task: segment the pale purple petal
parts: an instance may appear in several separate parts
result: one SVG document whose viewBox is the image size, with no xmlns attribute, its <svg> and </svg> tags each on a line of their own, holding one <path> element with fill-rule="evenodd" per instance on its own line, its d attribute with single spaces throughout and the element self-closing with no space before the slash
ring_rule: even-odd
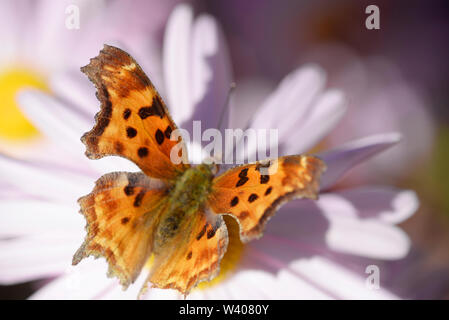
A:
<svg viewBox="0 0 449 320">
<path fill-rule="evenodd" d="M 268 97 L 251 122 L 250 127 L 257 129 L 277 129 L 279 141 L 270 141 L 271 148 L 279 146 L 281 154 L 296 154 L 303 153 L 312 147 L 330 132 L 341 119 L 346 109 L 346 103 L 342 93 L 337 90 L 329 90 L 322 93 L 324 87 L 326 76 L 323 70 L 315 65 L 306 65 L 288 75 L 273 93 Z M 249 153 L 254 154 L 256 146 L 253 140 L 249 145 Z"/>
<path fill-rule="evenodd" d="M 397 297 L 384 290 L 370 290 L 365 284 L 365 279 L 355 273 L 351 272 L 328 259 L 322 255 L 316 255 L 305 258 L 293 258 L 295 254 L 298 255 L 302 252 L 298 249 L 294 250 L 285 244 L 268 241 L 260 241 L 251 244 L 247 250 L 247 254 L 251 257 L 259 261 L 259 267 L 278 275 L 279 278 L 288 274 L 294 276 L 287 279 L 291 286 L 284 283 L 280 286 L 285 290 L 291 290 L 288 298 L 307 299 L 313 298 L 320 299 L 393 299 Z M 303 282 L 296 288 L 290 284 L 295 283 L 294 278 L 296 278 L 296 282 Z M 293 251 L 285 255 L 285 251 Z M 346 289 L 351 286 L 351 290 Z M 287 294 L 284 290 L 283 295 Z M 331 284 L 328 282 L 335 282 Z"/>
<path fill-rule="evenodd" d="M 44 300 L 48 300 L 61 299 L 65 300 L 70 299 L 100 299 L 110 291 L 115 290 L 119 285 L 117 279 L 111 279 L 106 276 L 107 270 L 107 265 L 104 259 L 95 260 L 92 258 L 84 261 L 75 267 L 69 266 L 66 267 L 64 275 L 51 282 L 33 294 L 29 299 Z"/>
<path fill-rule="evenodd" d="M 257 129 L 261 129 L 278 128 L 280 137 L 290 134 L 293 125 L 299 125 L 304 121 L 304 117 L 313 105 L 312 103 L 321 91 L 324 86 L 326 76 L 323 70 L 319 67 L 315 65 L 306 65 L 292 72 L 284 78 L 275 91 L 268 97 L 255 115 L 251 122 L 250 127 Z"/>
<path fill-rule="evenodd" d="M 417 210 L 419 206 L 419 201 L 415 192 L 411 190 L 403 190 L 385 186 L 371 186 L 367 187 L 362 187 L 340 190 L 332 193 L 332 197 L 342 202 L 350 202 L 350 210 L 340 210 L 340 206 L 335 207 L 331 204 L 327 207 L 331 209 L 331 214 L 336 216 L 340 215 L 343 217 L 358 217 L 362 219 L 375 219 L 390 224 L 398 224 L 410 218 Z M 320 201 L 325 201 L 329 194 L 323 194 Z"/>
<path fill-rule="evenodd" d="M 330 188 L 352 168 L 362 162 L 368 159 L 399 142 L 401 137 L 399 133 L 387 133 L 370 136 L 350 142 L 346 144 L 329 151 L 317 155 L 327 164 L 327 169 L 321 180 L 321 190 L 326 190 Z"/>
<path fill-rule="evenodd" d="M 258 111 L 259 106 L 261 106 L 263 102 L 273 89 L 273 85 L 268 80 L 250 77 L 252 78 L 240 78 L 231 97 L 233 98 L 233 103 L 230 112 L 230 119 L 229 128 L 247 128 L 251 120 Z"/>
<path fill-rule="evenodd" d="M 143 299 L 148 300 L 179 300 L 183 299 L 183 297 L 177 290 L 171 289 L 166 289 L 150 288 L 147 292 L 143 298 L 142 296 Z"/>
<path fill-rule="evenodd" d="M 362 256 L 362 257 L 375 258 L 386 260 L 394 260 L 404 258 L 410 249 L 410 241 L 406 233 L 401 229 L 397 227 L 380 223 L 372 220 L 359 220 L 351 218 L 345 218 L 339 217 L 332 219 L 330 218 L 331 214 L 326 215 L 330 220 L 330 227 L 326 234 L 326 242 L 329 247 L 338 252 Z"/>
<path fill-rule="evenodd" d="M 293 259 L 315 255 L 329 255 L 333 251 L 373 258 L 388 259 L 395 259 L 403 257 L 409 249 L 409 238 L 399 229 L 390 224 L 399 223 L 415 212 L 417 205 L 417 198 L 412 192 L 382 188 L 347 190 L 337 193 L 321 194 L 319 201 L 303 200 L 296 200 L 285 205 L 268 224 L 264 237 L 272 243 L 278 243 L 295 248 L 298 252 L 290 257 L 285 256 L 289 251 L 282 253 L 285 259 Z M 370 201 L 361 201 L 370 195 L 373 197 Z"/>
<path fill-rule="evenodd" d="M 68 233 L 75 235 L 78 233 L 82 234 L 85 223 L 81 215 L 78 214 L 79 208 L 77 204 L 67 205 L 29 199 L 25 200 L 2 200 L 0 203 L 0 237 L 6 237 L 30 235 Z"/>
<path fill-rule="evenodd" d="M 337 90 L 328 90 L 319 97 L 303 122 L 290 130 L 289 134 L 284 137 L 281 141 L 284 145 L 284 154 L 300 154 L 306 152 L 331 132 L 334 127 L 339 123 L 346 111 L 346 102 L 342 92 Z"/>
<path fill-rule="evenodd" d="M 191 79 L 190 66 L 191 44 L 191 33 L 193 17 L 193 13 L 191 7 L 183 4 L 176 7 L 171 14 L 167 23 L 164 39 L 163 65 L 166 97 L 172 116 L 175 122 L 179 124 L 189 119 L 193 112 L 193 103 L 190 83 Z"/>
<path fill-rule="evenodd" d="M 84 168 L 80 168 L 81 172 L 74 171 L 65 169 L 59 165 L 24 161 L 11 158 L 4 155 L 0 154 L 0 169 L 2 180 L 10 184 L 15 186 L 24 192 L 33 195 L 38 196 L 44 199 L 52 199 L 58 201 L 67 201 L 74 204 L 79 196 L 89 192 L 93 185 L 93 181 L 91 177 L 81 170 Z"/>
<path fill-rule="evenodd" d="M 52 234 L 36 236 L 30 236 L 7 240 L 0 240 L 0 282 L 4 284 L 14 284 L 12 283 L 34 280 L 40 278 L 55 276 L 63 272 L 71 263 L 72 255 L 79 246 L 82 239 L 69 233 L 68 235 L 56 235 Z"/>
<path fill-rule="evenodd" d="M 74 72 L 69 72 L 57 73 L 50 78 L 50 86 L 53 92 L 56 92 L 59 97 L 66 103 L 69 103 L 77 106 L 88 118 L 90 120 L 94 118 L 95 113 L 99 111 L 100 104 L 95 95 L 96 90 L 93 84 L 79 71 Z"/>
<path fill-rule="evenodd" d="M 23 54 L 21 51 L 21 41 L 27 32 L 28 23 L 23 23 L 24 21 L 29 22 L 33 22 L 34 6 L 35 1 L 27 0 L 29 1 L 0 1 L 0 38 L 2 42 L 0 49 L 0 60 L 3 68 L 3 64 L 7 65 L 16 59 L 22 57 L 23 59 Z"/>
<path fill-rule="evenodd" d="M 139 296 L 141 289 L 148 278 L 148 269 L 144 268 L 138 277 L 133 284 L 132 284 L 124 291 L 121 285 L 118 284 L 112 288 L 110 288 L 102 293 L 96 296 L 96 299 L 113 300 L 136 300 Z M 106 275 L 102 276 L 106 278 Z"/>
<path fill-rule="evenodd" d="M 266 241 L 270 243 L 281 243 L 285 246 L 290 246 L 296 248 L 295 252 L 291 251 L 281 251 L 276 254 L 280 255 L 284 254 L 286 255 L 294 253 L 289 257 L 285 256 L 285 259 L 296 259 L 304 257 L 306 258 L 315 254 L 327 254 L 329 250 L 325 242 L 325 237 L 329 227 L 329 222 L 315 202 L 311 200 L 295 200 L 284 205 L 268 223 L 263 237 L 260 241 Z"/>
<path fill-rule="evenodd" d="M 21 109 L 31 122 L 50 139 L 56 143 L 61 148 L 74 155 L 82 156 L 84 152 L 84 147 L 80 140 L 82 134 L 90 129 L 89 121 L 74 110 L 69 108 L 52 97 L 38 90 L 31 89 L 21 91 L 18 96 L 18 99 Z"/>
<path fill-rule="evenodd" d="M 377 208 L 372 208 L 372 203 L 366 203 L 366 205 L 358 203 L 359 207 L 354 206 L 348 199 L 338 194 L 331 193 L 327 194 L 322 194 L 316 204 L 320 211 L 329 220 L 329 226 L 325 234 L 325 242 L 329 248 L 338 252 L 345 253 L 371 258 L 375 258 L 387 260 L 403 258 L 408 252 L 410 245 L 410 241 L 407 235 L 400 229 L 382 220 L 382 218 L 369 217 L 363 216 L 364 212 L 368 213 Z M 378 216 L 384 214 L 383 212 L 377 212 Z"/>
<path fill-rule="evenodd" d="M 347 299 L 351 300 L 358 299 L 380 300 L 391 299 L 398 299 L 398 297 L 386 290 L 382 288 L 374 290 L 367 286 L 366 282 L 366 278 L 362 277 L 331 261 L 323 257 L 317 256 L 310 259 L 297 260 L 291 263 L 291 268 L 308 278 L 313 280 L 316 284 L 322 286 L 342 299 Z"/>
<path fill-rule="evenodd" d="M 212 16 L 208 15 L 202 15 L 196 19 L 193 26 L 192 35 L 192 53 L 190 65 L 191 67 L 191 88 L 193 96 L 193 103 L 195 107 L 191 120 L 201 120 L 203 129 L 216 128 L 223 109 L 225 110 L 220 128 L 227 128 L 229 117 L 229 107 L 225 105 L 232 79 L 231 67 L 228 55 L 228 50 L 223 35 L 219 26 Z M 186 128 L 189 129 L 190 123 L 187 123 Z"/>
<path fill-rule="evenodd" d="M 208 293 L 211 299 L 221 299 L 225 300 L 232 299 L 253 299 L 262 300 L 273 299 L 277 296 L 280 300 L 283 297 L 280 294 L 279 285 L 276 285 L 276 279 L 271 275 L 266 272 L 257 270 L 247 270 L 243 271 L 239 271 L 232 275 L 229 280 L 224 280 L 220 285 L 223 292 L 221 296 L 213 286 Z"/>
<path fill-rule="evenodd" d="M 34 1 L 36 3 L 33 14 L 33 20 L 26 23 L 29 29 L 22 41 L 24 45 L 24 51 L 28 53 L 32 53 L 32 60 L 29 58 L 34 65 L 36 60 L 45 72 L 62 70 L 69 68 L 74 68 L 78 69 L 80 65 L 80 59 L 87 59 L 90 55 L 86 57 L 82 49 L 92 44 L 86 40 L 93 36 L 100 38 L 99 33 L 99 29 L 89 29 L 91 20 L 99 20 L 103 13 L 108 11 L 106 5 L 103 1 L 73 0 L 64 0 L 55 2 L 50 0 Z M 70 5 L 74 5 L 79 8 L 80 18 L 79 30 L 70 29 L 66 25 L 66 20 L 68 17 L 66 10 Z M 101 36 L 101 40 L 105 41 L 105 33 L 102 29 Z M 96 46 L 89 48 L 92 49 L 98 47 Z"/>
<path fill-rule="evenodd" d="M 19 95 L 19 100 L 22 110 L 35 125 L 50 139 L 60 148 L 72 154 L 71 158 L 78 157 L 77 161 L 78 165 L 82 162 L 86 168 L 92 168 L 101 174 L 113 171 L 134 171 L 138 170 L 137 166 L 130 161 L 122 158 L 112 157 L 95 161 L 88 160 L 84 155 L 85 147 L 80 140 L 81 136 L 86 132 L 92 129 L 94 122 L 93 115 L 91 118 L 75 107 L 71 108 L 48 95 L 37 90 L 23 90 Z"/>
<path fill-rule="evenodd" d="M 245 286 L 251 292 L 252 298 L 275 299 L 330 299 L 335 297 L 329 294 L 319 286 L 315 286 L 314 283 L 304 278 L 289 267 L 289 261 L 281 258 L 277 255 L 272 255 L 263 249 L 263 244 L 259 245 L 252 243 L 245 250 L 245 254 L 239 270 L 228 281 L 231 292 L 235 294 L 237 299 L 245 299 L 245 296 L 239 294 L 240 289 Z M 263 286 L 257 286 L 257 283 L 263 283 Z M 293 251 L 287 247 L 286 251 Z"/>
</svg>

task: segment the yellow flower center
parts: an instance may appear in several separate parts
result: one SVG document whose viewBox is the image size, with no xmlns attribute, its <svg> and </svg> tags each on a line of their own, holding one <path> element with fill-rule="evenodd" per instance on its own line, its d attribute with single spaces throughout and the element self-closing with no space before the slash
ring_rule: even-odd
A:
<svg viewBox="0 0 449 320">
<path fill-rule="evenodd" d="M 28 87 L 36 88 L 44 90 L 48 90 L 45 80 L 39 75 L 37 73 L 26 68 L 21 68 L 11 68 L 0 71 L 0 138 L 8 140 L 22 140 L 34 137 L 38 134 L 37 130 L 22 113 L 19 108 L 17 103 L 16 96 L 19 90 Z"/>
</svg>

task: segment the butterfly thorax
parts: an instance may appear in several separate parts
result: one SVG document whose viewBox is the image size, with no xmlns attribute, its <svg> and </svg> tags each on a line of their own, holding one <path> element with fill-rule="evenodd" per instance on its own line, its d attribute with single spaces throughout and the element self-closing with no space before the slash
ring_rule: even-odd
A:
<svg viewBox="0 0 449 320">
<path fill-rule="evenodd" d="M 161 218 L 155 237 L 155 246 L 161 248 L 171 239 L 177 235 L 183 225 L 192 219 L 192 215 L 197 214 L 206 200 L 211 190 L 212 181 L 213 177 L 212 166 L 206 164 L 203 164 L 187 169 L 176 181 L 169 192 L 168 199 L 167 209 Z"/>
</svg>

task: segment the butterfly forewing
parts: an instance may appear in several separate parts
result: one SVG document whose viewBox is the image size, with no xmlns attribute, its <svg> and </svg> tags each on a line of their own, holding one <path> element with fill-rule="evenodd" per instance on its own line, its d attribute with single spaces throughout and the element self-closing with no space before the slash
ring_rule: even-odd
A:
<svg viewBox="0 0 449 320">
<path fill-rule="evenodd" d="M 316 199 L 318 194 L 320 174 L 326 169 L 324 163 L 316 157 L 295 155 L 236 167 L 225 172 L 213 180 L 212 191 L 208 200 L 209 207 L 217 214 L 232 214 L 238 221 L 240 225 L 240 233 L 242 241 L 248 241 L 261 236 L 266 223 L 270 217 L 274 214 L 280 205 L 289 200 L 302 197 Z"/>
<path fill-rule="evenodd" d="M 177 127 L 170 117 L 164 103 L 154 87 L 135 60 L 125 52 L 117 48 L 106 45 L 99 55 L 91 60 L 89 64 L 81 69 L 97 87 L 97 96 L 101 103 L 101 110 L 96 116 L 96 124 L 93 129 L 82 137 L 82 141 L 86 144 L 86 152 L 87 156 L 94 159 L 109 155 L 116 155 L 126 157 L 138 165 L 144 173 L 151 177 L 168 180 L 173 180 L 188 167 L 187 160 L 186 148 L 179 148 L 177 165 L 171 159 L 171 150 L 179 142 L 170 140 L 171 134 Z"/>
</svg>

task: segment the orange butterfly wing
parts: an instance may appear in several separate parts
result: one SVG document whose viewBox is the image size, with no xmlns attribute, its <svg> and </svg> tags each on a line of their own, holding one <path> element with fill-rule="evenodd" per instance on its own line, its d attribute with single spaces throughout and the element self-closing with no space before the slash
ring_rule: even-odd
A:
<svg viewBox="0 0 449 320">
<path fill-rule="evenodd" d="M 325 164 L 320 159 L 310 156 L 292 155 L 272 160 L 254 163 L 233 168 L 225 172 L 213 180 L 212 191 L 208 199 L 208 206 L 217 214 L 231 214 L 239 221 L 241 239 L 245 242 L 261 236 L 266 223 L 283 203 L 294 198 L 306 198 L 317 199 L 318 195 L 320 176 L 325 169 Z"/>
<path fill-rule="evenodd" d="M 97 97 L 101 103 L 101 110 L 96 116 L 96 124 L 93 129 L 82 137 L 82 141 L 86 146 L 86 155 L 93 160 L 108 155 L 117 155 L 127 158 L 137 164 L 147 176 L 173 181 L 180 172 L 187 168 L 187 156 L 185 147 L 178 150 L 182 162 L 176 165 L 169 159 L 172 148 L 179 142 L 170 140 L 170 135 L 177 127 L 170 117 L 163 101 L 148 78 L 134 59 L 124 51 L 106 44 L 98 56 L 92 59 L 89 64 L 81 69 L 97 87 Z"/>
<path fill-rule="evenodd" d="M 150 255 L 153 248 L 152 236 L 159 216 L 164 211 L 166 202 L 166 185 L 159 180 L 148 178 L 144 173 L 133 173 L 117 172 L 104 175 L 98 180 L 92 193 L 79 199 L 81 210 L 87 221 L 87 235 L 84 242 L 74 256 L 73 261 L 74 265 L 78 264 L 83 258 L 92 255 L 96 257 L 104 256 L 109 264 L 109 276 L 117 276 L 125 288 L 135 280 Z"/>
<path fill-rule="evenodd" d="M 161 288 L 171 288 L 176 289 L 185 295 L 201 281 L 210 280 L 218 274 L 221 259 L 226 251 L 228 242 L 228 237 L 227 228 L 222 217 L 209 213 L 208 217 L 206 213 L 200 211 L 190 220 L 185 222 L 177 237 L 159 251 L 155 253 L 155 259 L 148 280 L 152 282 L 154 287 Z"/>
<path fill-rule="evenodd" d="M 170 135 L 176 128 L 160 96 L 134 59 L 120 49 L 105 45 L 101 53 L 82 69 L 97 88 L 97 96 L 101 103 L 101 110 L 96 116 L 96 123 L 93 129 L 82 137 L 88 158 L 96 159 L 108 155 L 116 155 L 128 158 L 140 167 L 144 173 L 113 173 L 105 175 L 98 180 L 92 193 L 80 199 L 81 212 L 87 220 L 87 237 L 73 259 L 73 265 L 88 255 L 104 256 L 109 264 L 109 275 L 116 275 L 125 288 L 135 280 L 151 254 L 156 258 L 148 279 L 157 288 L 175 288 L 186 295 L 198 282 L 211 279 L 218 274 L 220 261 L 226 250 L 228 242 L 227 229 L 221 214 L 232 214 L 239 221 L 241 240 L 247 241 L 261 236 L 266 222 L 283 202 L 298 197 L 317 199 L 320 175 L 325 169 L 324 163 L 313 156 L 288 156 L 273 160 L 236 167 L 215 178 L 207 201 L 196 214 L 182 221 L 178 230 L 168 242 L 157 242 L 161 217 L 170 218 L 170 199 L 168 195 L 176 180 L 189 166 L 186 161 L 187 155 L 182 141 L 170 141 Z M 181 147 L 176 150 L 183 161 L 177 165 L 170 160 L 172 151 L 179 142 Z"/>
</svg>

